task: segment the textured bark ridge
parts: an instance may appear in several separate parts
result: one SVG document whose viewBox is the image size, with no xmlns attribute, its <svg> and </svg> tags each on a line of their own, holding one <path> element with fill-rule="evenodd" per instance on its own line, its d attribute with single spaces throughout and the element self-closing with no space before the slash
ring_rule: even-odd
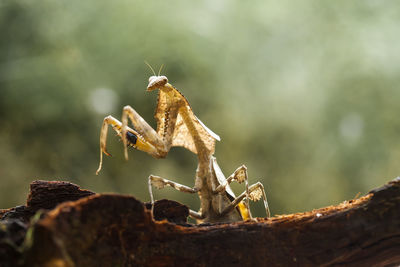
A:
<svg viewBox="0 0 400 267">
<path fill-rule="evenodd" d="M 14 261 L 29 266 L 336 266 L 395 266 L 400 264 L 400 179 L 396 179 L 360 198 L 344 202 L 339 205 L 297 214 L 276 216 L 272 218 L 226 224 L 191 225 L 184 222 L 189 211 L 186 207 L 176 202 L 165 200 L 157 202 L 154 208 L 155 218 L 162 221 L 153 220 L 151 214 L 151 205 L 143 203 L 132 197 L 113 194 L 98 194 L 75 187 L 78 191 L 63 191 L 63 187 L 72 188 L 71 184 L 63 182 L 40 182 L 43 188 L 40 201 L 35 201 L 35 191 L 31 191 L 27 206 L 32 208 L 32 203 L 49 209 L 31 227 L 27 234 L 20 261 Z M 68 200 L 56 206 L 47 205 L 47 192 L 53 204 Z M 50 191 L 60 193 L 60 202 L 56 199 Z M 2 218 L 3 222 L 11 220 Z M 67 197 L 71 193 L 74 197 Z M 3 212 L 3 217 L 8 214 Z"/>
<path fill-rule="evenodd" d="M 30 186 L 30 193 L 29 193 L 26 205 L 23 205 L 8 209 L 0 210 L 0 266 L 9 266 L 11 267 L 25 265 L 24 258 L 24 249 L 26 246 L 24 243 L 25 238 L 30 222 L 31 217 L 39 210 L 45 211 L 53 209 L 59 204 L 66 201 L 73 201 L 96 193 L 86 190 L 80 189 L 79 186 L 67 182 L 53 181 L 42 181 L 38 180 L 31 183 Z"/>
</svg>

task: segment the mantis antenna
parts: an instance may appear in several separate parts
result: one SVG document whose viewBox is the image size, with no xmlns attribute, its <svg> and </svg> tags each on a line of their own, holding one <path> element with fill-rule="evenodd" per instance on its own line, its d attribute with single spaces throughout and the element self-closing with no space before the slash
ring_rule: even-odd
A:
<svg viewBox="0 0 400 267">
<path fill-rule="evenodd" d="M 151 70 L 154 75 L 155 77 L 156 75 L 156 74 L 154 70 L 151 66 L 147 61 L 144 61 L 144 62 Z M 164 64 L 162 64 L 159 70 L 158 75 L 159 77 L 160 75 L 160 74 L 164 66 Z"/>
<path fill-rule="evenodd" d="M 144 61 L 145 64 L 150 68 L 154 75 L 155 77 L 156 75 L 156 74 L 154 70 L 151 66 L 147 61 Z"/>
<path fill-rule="evenodd" d="M 159 70 L 158 75 L 159 77 L 162 69 L 163 69 L 164 65 L 165 64 L 162 64 Z"/>
</svg>

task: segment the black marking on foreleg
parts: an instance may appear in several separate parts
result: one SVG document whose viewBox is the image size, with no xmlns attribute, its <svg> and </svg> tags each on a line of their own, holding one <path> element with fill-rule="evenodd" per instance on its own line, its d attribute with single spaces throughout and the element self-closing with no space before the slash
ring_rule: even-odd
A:
<svg viewBox="0 0 400 267">
<path fill-rule="evenodd" d="M 127 142 L 128 140 L 129 145 L 135 145 L 137 141 L 138 137 L 133 133 L 128 131 L 126 134 Z"/>
</svg>

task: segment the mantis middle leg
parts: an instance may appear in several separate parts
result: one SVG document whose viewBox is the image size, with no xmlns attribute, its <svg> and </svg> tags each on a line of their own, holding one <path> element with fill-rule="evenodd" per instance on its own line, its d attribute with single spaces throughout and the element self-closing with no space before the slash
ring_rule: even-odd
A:
<svg viewBox="0 0 400 267">
<path fill-rule="evenodd" d="M 257 183 L 250 186 L 249 189 L 249 193 L 245 191 L 235 199 L 234 199 L 230 205 L 225 208 L 222 212 L 222 214 L 225 214 L 229 212 L 235 208 L 245 197 L 253 201 L 257 201 L 261 199 L 261 197 L 263 198 L 264 206 L 266 211 L 267 217 L 270 217 L 270 212 L 265 192 L 264 187 L 260 182 L 257 182 Z"/>
<path fill-rule="evenodd" d="M 152 190 L 152 186 L 156 187 L 157 189 L 161 189 L 167 186 L 170 186 L 177 190 L 181 192 L 190 193 L 196 193 L 199 191 L 198 189 L 189 187 L 172 181 L 158 176 L 150 175 L 149 178 L 148 183 L 148 187 L 151 199 L 152 208 L 152 212 L 153 212 L 154 202 L 154 198 Z M 189 210 L 189 215 L 195 219 L 202 219 L 203 217 L 201 214 L 197 212 L 190 209 Z"/>
</svg>

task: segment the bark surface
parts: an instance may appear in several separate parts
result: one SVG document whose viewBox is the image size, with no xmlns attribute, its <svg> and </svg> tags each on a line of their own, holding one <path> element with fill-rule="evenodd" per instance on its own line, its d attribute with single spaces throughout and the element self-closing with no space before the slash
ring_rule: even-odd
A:
<svg viewBox="0 0 400 267">
<path fill-rule="evenodd" d="M 400 179 L 398 178 L 360 198 L 344 202 L 336 206 L 331 206 L 308 212 L 277 216 L 267 219 L 226 224 L 189 225 L 185 222 L 188 212 L 187 207 L 173 201 L 163 200 L 157 202 L 154 208 L 155 220 L 151 216 L 151 205 L 143 203 L 132 197 L 114 194 L 95 194 L 70 183 L 37 181 L 32 184 L 27 206 L 0 211 L 1 223 L 17 222 L 24 226 L 17 229 L 15 236 L 8 230 L 8 238 L 18 237 L 19 246 L 13 253 L 13 267 L 17 264 L 31 266 L 341 266 L 395 266 L 400 264 Z M 31 225 L 26 221 L 41 208 L 47 209 Z M 8 266 L 1 262 L 3 240 L 0 235 L 0 266 Z M 26 236 L 25 243 L 21 246 L 21 233 L 25 232 L 30 227 Z"/>
</svg>

